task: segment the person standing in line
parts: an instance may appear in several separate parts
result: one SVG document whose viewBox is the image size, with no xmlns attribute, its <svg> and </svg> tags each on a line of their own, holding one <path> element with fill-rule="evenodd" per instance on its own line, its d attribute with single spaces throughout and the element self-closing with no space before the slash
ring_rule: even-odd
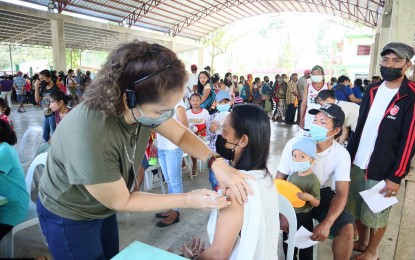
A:
<svg viewBox="0 0 415 260">
<path fill-rule="evenodd" d="M 158 161 L 161 167 L 164 178 L 167 184 L 169 194 L 179 194 L 183 193 L 182 172 L 181 162 L 182 162 L 183 151 L 177 146 L 161 135 L 157 134 Z M 156 213 L 155 217 L 163 219 L 156 223 L 156 226 L 161 227 L 166 227 L 179 222 L 180 213 L 178 208 L 173 208 L 164 212 Z M 188 125 L 184 102 L 180 101 L 175 107 L 175 113 L 174 118 L 184 126 L 188 128 Z"/>
<path fill-rule="evenodd" d="M 321 106 L 319 104 L 315 103 L 315 99 L 320 91 L 326 89 L 331 89 L 331 85 L 325 82 L 324 75 L 324 69 L 319 65 L 317 65 L 312 68 L 311 73 L 311 80 L 312 82 L 307 85 L 304 90 L 301 106 L 300 123 L 300 127 L 306 130 L 309 130 L 314 120 L 314 116 L 308 113 L 311 109 L 317 109 Z"/>
<path fill-rule="evenodd" d="M 387 228 L 391 207 L 377 213 L 373 213 L 358 193 L 362 191 L 369 189 L 383 181 L 387 184 L 380 192 L 386 197 L 396 196 L 399 190 L 402 179 L 407 175 L 410 168 L 411 160 L 414 154 L 415 100 L 415 83 L 408 80 L 405 74 L 412 66 L 411 60 L 415 54 L 413 48 L 407 44 L 396 42 L 391 42 L 384 47 L 381 53 L 381 59 L 380 70 L 383 80 L 367 88 L 360 106 L 360 112 L 355 133 L 347 147 L 352 159 L 351 177 L 352 181 L 350 196 L 351 205 L 350 210 L 356 219 L 356 225 L 360 238 L 355 242 L 354 250 L 362 252 L 356 259 L 363 260 L 379 259 L 378 247 Z"/>
<path fill-rule="evenodd" d="M 288 83 L 288 77 L 286 74 L 282 74 L 281 77 L 282 80 L 281 81 L 279 84 L 278 91 L 277 93 L 279 102 L 278 104 L 278 108 L 276 116 L 276 121 L 280 122 L 284 122 L 286 114 L 286 104 L 285 104 L 287 88 L 288 86 L 287 81 Z"/>
<path fill-rule="evenodd" d="M 11 109 L 12 105 L 12 98 L 11 100 L 12 93 L 13 83 L 8 76 L 2 76 L 0 82 L 0 89 L 1 97 L 6 100 L 7 100 L 8 105 Z"/>
<path fill-rule="evenodd" d="M 36 102 L 42 105 L 44 112 L 43 128 L 43 132 L 42 136 L 45 142 L 48 142 L 56 128 L 56 125 L 54 113 L 50 108 L 50 94 L 54 91 L 59 89 L 52 81 L 51 74 L 49 70 L 42 70 L 39 74 L 39 76 L 35 83 L 35 98 Z"/>
<path fill-rule="evenodd" d="M 196 92 L 197 91 L 198 79 L 197 69 L 198 69 L 196 64 L 192 64 L 190 67 L 191 72 L 189 75 L 188 82 L 187 80 L 186 87 L 184 97 L 184 99 L 183 97 L 186 107 L 184 108 L 189 109 L 190 107 L 190 100 L 189 102 L 190 96 L 191 94 Z"/>
<path fill-rule="evenodd" d="M 294 124 L 295 114 L 295 102 L 299 97 L 297 90 L 298 73 L 293 73 L 290 78 L 289 82 L 287 84 L 286 96 L 285 103 L 287 106 L 286 114 L 285 119 L 285 123 L 290 125 Z"/>
<path fill-rule="evenodd" d="M 13 80 L 13 85 L 16 91 L 17 99 L 19 103 L 19 107 L 17 111 L 17 112 L 21 113 L 26 112 L 24 108 L 24 104 L 26 99 L 26 81 L 23 77 L 23 74 L 20 70 L 18 73 L 17 71 L 17 75 Z"/>
<path fill-rule="evenodd" d="M 301 107 L 302 101 L 304 94 L 304 90 L 305 88 L 308 84 L 308 80 L 311 76 L 311 71 L 309 70 L 305 70 L 304 73 L 304 75 L 298 79 L 297 87 L 298 91 L 299 92 L 297 92 L 299 96 L 298 103 L 297 116 L 296 123 L 299 124 L 300 124 Z"/>
</svg>

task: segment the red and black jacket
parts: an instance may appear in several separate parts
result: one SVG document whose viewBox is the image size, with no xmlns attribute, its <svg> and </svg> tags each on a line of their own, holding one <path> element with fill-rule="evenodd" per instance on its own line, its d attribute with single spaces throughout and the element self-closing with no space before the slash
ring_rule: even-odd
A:
<svg viewBox="0 0 415 260">
<path fill-rule="evenodd" d="M 378 135 L 375 144 L 366 172 L 366 178 L 379 181 L 387 179 L 399 184 L 409 171 L 411 160 L 414 154 L 415 128 L 415 83 L 405 77 L 398 91 L 389 104 L 378 129 L 373 129 L 373 131 L 378 131 Z M 383 81 L 366 88 L 360 107 L 359 116 L 356 130 L 347 147 L 353 162 L 358 148 L 365 123 L 378 89 Z"/>
</svg>

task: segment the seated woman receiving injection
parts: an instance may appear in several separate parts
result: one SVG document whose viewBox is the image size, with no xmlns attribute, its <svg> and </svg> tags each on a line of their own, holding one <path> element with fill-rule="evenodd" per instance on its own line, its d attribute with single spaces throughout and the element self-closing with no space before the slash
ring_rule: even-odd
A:
<svg viewBox="0 0 415 260">
<path fill-rule="evenodd" d="M 266 166 L 270 147 L 270 122 L 266 113 L 256 105 L 248 104 L 244 105 L 236 105 L 224 121 L 222 135 L 218 136 L 216 143 L 217 152 L 227 159 L 231 161 L 232 166 L 256 178 L 256 182 L 252 180 L 247 181 L 256 196 L 248 196 L 248 201 L 243 205 L 233 202 L 229 207 L 212 211 L 207 228 L 211 246 L 204 250 L 204 245 L 199 238 L 191 241 L 182 247 L 183 256 L 193 259 L 275 259 L 278 255 L 279 218 L 278 195 L 272 178 Z M 226 188 L 225 196 L 231 195 L 233 191 Z M 234 198 L 229 199 L 234 202 Z"/>
</svg>

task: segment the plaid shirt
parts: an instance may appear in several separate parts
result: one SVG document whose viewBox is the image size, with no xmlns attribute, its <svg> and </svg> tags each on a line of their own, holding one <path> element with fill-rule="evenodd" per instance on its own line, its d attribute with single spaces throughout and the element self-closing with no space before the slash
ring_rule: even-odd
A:
<svg viewBox="0 0 415 260">
<path fill-rule="evenodd" d="M 297 83 L 291 80 L 288 82 L 288 86 L 286 92 L 286 99 L 285 101 L 287 105 L 289 104 L 293 104 L 295 103 L 296 97 L 293 93 L 296 93 L 297 95 Z"/>
<path fill-rule="evenodd" d="M 13 85 L 17 87 L 16 93 L 25 93 L 25 87 L 26 81 L 22 76 L 19 76 L 15 77 L 13 81 Z"/>
</svg>

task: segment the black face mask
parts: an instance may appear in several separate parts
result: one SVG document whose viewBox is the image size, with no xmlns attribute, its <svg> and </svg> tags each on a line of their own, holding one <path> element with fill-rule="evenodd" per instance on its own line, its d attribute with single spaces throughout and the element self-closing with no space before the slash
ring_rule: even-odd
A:
<svg viewBox="0 0 415 260">
<path fill-rule="evenodd" d="M 45 80 L 42 80 L 40 83 L 42 88 L 46 87 L 48 84 Z"/>
<path fill-rule="evenodd" d="M 224 158 L 228 160 L 233 161 L 235 153 L 235 147 L 239 144 L 237 143 L 233 145 L 235 145 L 233 149 L 230 149 L 225 147 L 226 143 L 229 143 L 226 139 L 225 139 L 220 135 L 218 135 L 217 138 L 215 145 L 216 147 L 216 152 L 222 156 Z M 234 144 L 232 143 L 230 143 L 230 144 Z"/>
<path fill-rule="evenodd" d="M 387 81 L 392 81 L 397 79 L 401 77 L 402 75 L 402 69 L 404 68 L 392 68 L 384 66 L 381 66 L 380 69 L 381 74 L 382 78 L 383 78 Z"/>
</svg>

